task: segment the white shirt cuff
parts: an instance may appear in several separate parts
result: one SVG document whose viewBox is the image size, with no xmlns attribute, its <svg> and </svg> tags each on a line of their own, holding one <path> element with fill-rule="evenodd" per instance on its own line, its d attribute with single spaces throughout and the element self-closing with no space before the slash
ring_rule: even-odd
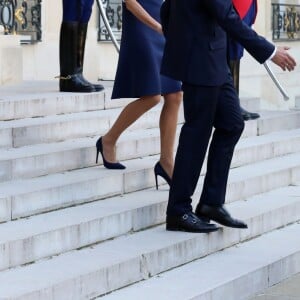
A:
<svg viewBox="0 0 300 300">
<path fill-rule="evenodd" d="M 276 46 L 272 54 L 271 55 L 267 60 L 271 60 L 275 55 L 277 50 L 277 48 Z"/>
</svg>

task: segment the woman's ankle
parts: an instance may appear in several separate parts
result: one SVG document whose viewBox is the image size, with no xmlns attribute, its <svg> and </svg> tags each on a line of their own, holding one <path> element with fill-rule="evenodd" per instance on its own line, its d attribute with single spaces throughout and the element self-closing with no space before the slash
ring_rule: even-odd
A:
<svg viewBox="0 0 300 300">
<path fill-rule="evenodd" d="M 102 136 L 102 140 L 105 145 L 111 147 L 115 147 L 116 143 L 116 140 L 111 137 L 110 136 L 106 134 L 107 135 Z"/>
<path fill-rule="evenodd" d="M 160 160 L 159 161 L 163 169 L 167 172 L 170 177 L 172 177 L 173 172 L 174 164 L 173 160 L 160 158 Z"/>
</svg>

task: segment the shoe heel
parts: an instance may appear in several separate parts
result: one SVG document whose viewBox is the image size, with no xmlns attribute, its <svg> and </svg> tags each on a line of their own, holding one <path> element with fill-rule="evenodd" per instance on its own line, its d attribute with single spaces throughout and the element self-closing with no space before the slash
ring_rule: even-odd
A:
<svg viewBox="0 0 300 300">
<path fill-rule="evenodd" d="M 156 188 L 158 191 L 158 181 L 157 177 L 160 176 L 167 182 L 170 187 L 171 183 L 171 179 L 165 171 L 160 164 L 160 162 L 157 162 L 157 163 L 154 168 L 154 172 L 156 181 Z"/>
<path fill-rule="evenodd" d="M 96 160 L 96 164 L 98 164 L 98 161 L 99 153 L 100 152 L 97 147 Z"/>
<path fill-rule="evenodd" d="M 97 142 L 96 145 L 96 152 L 97 150 L 96 157 L 96 165 L 98 162 L 99 153 L 101 154 L 103 162 L 104 167 L 107 167 L 105 168 L 110 169 L 119 170 L 127 168 L 123 165 L 119 163 L 111 163 L 106 161 L 104 156 L 103 154 L 102 137 L 100 137 Z"/>
<path fill-rule="evenodd" d="M 155 178 L 156 186 L 156 190 L 158 190 L 158 183 L 157 174 L 155 172 Z"/>
</svg>

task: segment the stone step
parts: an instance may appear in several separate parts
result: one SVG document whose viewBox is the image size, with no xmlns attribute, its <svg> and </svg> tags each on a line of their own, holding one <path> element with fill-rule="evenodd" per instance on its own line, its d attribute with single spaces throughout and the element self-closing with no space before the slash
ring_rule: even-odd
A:
<svg viewBox="0 0 300 300">
<path fill-rule="evenodd" d="M 155 183 L 153 168 L 158 158 L 154 156 L 130 161 L 126 170 L 122 171 L 105 170 L 104 168 L 94 167 L 58 174 L 49 175 L 37 178 L 18 180 L 0 183 L 0 221 L 7 221 L 61 208 L 133 192 L 153 187 Z M 230 173 L 227 191 L 227 202 L 235 201 L 293 183 L 300 175 L 300 153 L 295 153 L 248 165 L 233 169 Z M 202 189 L 203 175 L 199 181 L 198 189 Z"/>
<path fill-rule="evenodd" d="M 300 271 L 300 224 L 293 224 L 279 230 L 277 230 L 242 244 L 208 256 L 154 277 L 150 279 L 112 293 L 96 299 L 111 300 L 137 299 L 150 300 L 156 299 L 163 300 L 208 300 L 246 300 L 260 292 L 286 279 Z M 277 295 L 279 296 L 262 297 L 258 299 L 280 300 L 297 299 Z M 288 246 L 284 248 L 283 243 Z"/>
<path fill-rule="evenodd" d="M 38 176 L 46 174 L 91 166 L 95 164 L 95 141 L 99 138 L 99 134 L 95 137 L 80 138 L 58 142 L 31 145 L 15 148 L 0 149 L 0 181 L 16 178 L 20 178 Z M 122 160 L 139 157 L 146 155 L 151 155 L 159 153 L 159 130 L 156 128 L 150 128 L 146 129 L 140 129 L 125 131 L 117 145 L 118 158 Z M 243 134 L 243 137 L 253 136 L 257 134 L 257 121 L 248 122 Z M 181 124 L 178 124 L 177 137 L 179 136 Z M 100 158 L 100 164 L 103 162 Z"/>
<path fill-rule="evenodd" d="M 272 132 L 291 129 L 300 127 L 300 121 L 299 116 L 297 111 L 269 111 L 267 112 L 262 112 L 260 113 L 262 117 L 263 118 L 258 119 L 259 126 L 258 127 L 258 135 L 261 135 L 266 134 Z M 274 122 L 274 119 L 276 119 L 276 122 Z"/>
<path fill-rule="evenodd" d="M 105 133 L 112 125 L 121 111 L 120 107 L 113 109 L 88 112 L 73 113 L 64 115 L 58 115 L 36 118 L 30 118 L 18 120 L 0 122 L 0 147 L 20 147 L 28 145 L 56 142 L 77 138 L 95 136 Z M 245 135 L 254 134 L 264 134 L 280 130 L 296 128 L 300 128 L 300 112 L 296 111 L 284 112 L 261 112 L 262 118 L 258 120 L 248 123 L 247 129 Z M 145 128 L 154 128 L 158 127 L 161 108 L 161 104 L 148 112 L 130 127 L 131 130 Z M 179 116 L 179 124 L 184 121 L 183 113 L 181 108 Z"/>
<path fill-rule="evenodd" d="M 241 95 L 240 98 L 241 96 L 240 102 L 242 107 L 247 110 L 251 112 L 257 112 L 261 110 L 260 107 L 260 102 L 261 102 L 259 98 L 258 97 L 254 97 L 246 96 Z"/>
<path fill-rule="evenodd" d="M 95 166 L 96 149 L 95 144 L 99 137 L 95 137 L 82 138 L 55 143 L 43 144 L 6 149 L 0 149 L 0 181 L 6 181 L 21 178 L 30 178 L 55 173 L 63 172 L 71 170 Z M 119 160 L 125 160 L 143 157 L 150 155 L 157 155 L 160 151 L 160 135 L 158 127 L 150 129 L 143 129 L 132 131 L 127 131 L 121 136 L 117 146 L 117 155 Z M 102 165 L 101 155 L 98 163 Z M 178 137 L 181 126 L 178 126 Z"/>
<path fill-rule="evenodd" d="M 79 206 L 5 223 L 0 225 L 0 249 L 4 249 L 1 256 L 0 269 L 5 269 L 35 261 L 47 257 L 83 247 L 133 232 L 164 223 L 168 194 L 166 190 L 159 193 L 153 190 L 147 190 L 126 195 L 122 197 L 116 197 Z M 300 199 L 295 195 L 300 195 L 300 187 L 296 186 L 281 189 L 249 198 L 245 201 L 239 201 L 232 203 L 228 206 L 233 213 L 247 219 L 250 212 L 254 215 L 259 212 L 261 215 L 269 213 L 268 217 L 270 222 L 279 217 L 277 213 L 282 210 L 300 212 Z M 251 219 L 251 226 L 255 226 L 261 222 L 266 222 L 262 219 Z M 252 203 L 247 205 L 247 214 L 243 214 L 246 201 Z M 199 199 L 195 197 L 194 207 Z M 271 202 L 273 211 L 268 207 Z"/>
<path fill-rule="evenodd" d="M 30 178 L 55 173 L 63 172 L 95 165 L 95 157 L 96 151 L 94 146 L 98 137 L 82 138 L 55 143 L 41 144 L 16 148 L 4 149 L 0 149 L 0 181 L 5 181 L 22 178 Z M 296 129 L 257 137 L 247 138 L 239 142 L 235 156 L 233 166 L 236 166 L 261 160 L 271 158 L 275 156 L 295 152 L 300 150 L 300 129 Z M 122 161 L 152 155 L 160 154 L 160 133 L 158 128 L 127 131 L 121 137 L 117 147 L 117 153 L 118 159 Z M 179 136 L 181 125 L 179 125 L 177 131 L 177 138 Z M 102 164 L 102 158 L 99 163 Z"/>
<path fill-rule="evenodd" d="M 279 190 L 278 195 L 274 190 L 270 193 L 242 201 L 229 204 L 228 208 L 232 213 L 248 222 L 249 229 L 243 230 L 224 228 L 218 232 L 207 234 L 194 234 L 178 232 L 167 232 L 164 225 L 95 245 L 91 247 L 65 253 L 49 260 L 43 260 L 33 264 L 14 269 L 7 270 L 0 273 L 0 279 L 1 285 L 0 290 L 2 299 L 28 299 L 32 300 L 63 299 L 67 300 L 90 299 L 158 274 L 212 253 L 250 239 L 300 219 L 300 187 L 290 187 L 287 191 Z M 58 242 L 68 240 L 63 233 L 61 236 L 54 236 L 53 242 L 45 241 L 44 247 L 41 247 L 42 241 L 32 237 L 32 245 L 36 245 L 38 252 L 46 251 Z M 74 229 L 73 237 L 79 234 L 85 237 L 90 234 L 82 229 Z M 293 231 L 293 240 L 287 242 L 297 243 L 298 234 Z M 95 233 L 102 230 L 101 225 L 90 229 Z M 13 244 L 11 244 L 10 259 L 7 260 L 13 261 Z M 28 244 L 28 256 L 35 252 Z M 300 225 L 296 225 L 298 233 Z M 293 249 L 294 245 L 286 248 Z M 281 200 L 285 194 L 285 201 Z M 7 256 L 9 251 L 7 246 Z"/>
<path fill-rule="evenodd" d="M 19 85 L 5 86 L 0 86 L 0 120 L 11 120 L 52 115 L 99 110 L 104 109 L 105 97 L 105 92 L 93 93 L 62 93 L 58 92 L 58 81 L 26 81 Z"/>
<path fill-rule="evenodd" d="M 121 111 L 118 107 L 117 109 L 104 110 L 91 112 L 84 112 L 61 115 L 50 116 L 39 118 L 32 118 L 10 121 L 0 122 L 0 146 L 8 148 L 13 147 L 20 147 L 29 145 L 47 143 L 63 141 L 69 139 L 84 137 L 97 136 L 107 132 Z M 130 129 L 137 129 L 158 127 L 159 117 L 159 113 L 161 109 L 161 105 L 159 105 L 148 112 L 139 120 L 132 125 Z M 182 113 L 179 121 L 183 121 Z"/>
<path fill-rule="evenodd" d="M 290 274 L 290 276 L 282 281 L 279 282 L 271 286 L 267 286 L 267 288 L 263 291 L 261 291 L 256 295 L 252 298 L 252 297 L 247 300 L 258 300 L 269 299 L 273 300 L 277 298 L 278 299 L 284 299 L 295 300 L 299 299 L 300 291 L 300 284 L 299 286 L 300 278 L 300 272 L 295 274 Z"/>
<path fill-rule="evenodd" d="M 31 118 L 9 121 L 0 121 L 0 147 L 4 148 L 19 147 L 37 144 L 50 143 L 63 141 L 68 139 L 72 139 L 86 137 L 98 136 L 107 132 L 121 112 L 120 108 L 89 112 L 84 112 L 35 118 Z M 159 123 L 159 117 L 162 105 L 159 105 L 148 112 L 143 116 L 128 129 L 132 130 L 150 128 L 157 128 Z M 257 122 L 252 120 L 248 125 L 244 134 L 246 136 L 257 134 Z M 181 109 L 179 116 L 179 124 L 184 121 L 183 113 Z M 269 120 L 270 124 L 276 120 Z"/>
<path fill-rule="evenodd" d="M 0 86 L 0 121 L 5 120 L 11 120 L 35 117 L 49 116 L 52 115 L 91 111 L 123 107 L 134 99 L 111 100 L 112 86 L 113 82 L 104 81 L 100 83 L 106 88 L 103 92 L 97 93 L 81 94 L 83 93 L 62 93 L 58 92 L 58 81 L 26 81 L 19 85 L 5 86 Z M 241 100 L 242 105 L 247 109 L 253 111 L 259 110 L 260 102 L 260 98 L 244 97 Z"/>
</svg>

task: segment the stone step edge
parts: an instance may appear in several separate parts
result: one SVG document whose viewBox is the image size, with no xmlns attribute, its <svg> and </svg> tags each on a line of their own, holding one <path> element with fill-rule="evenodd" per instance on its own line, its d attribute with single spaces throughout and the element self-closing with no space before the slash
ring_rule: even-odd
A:
<svg viewBox="0 0 300 300">
<path fill-rule="evenodd" d="M 40 144 L 36 144 L 23 146 L 16 148 L 4 149 L 0 149 L 0 162 L 8 160 L 26 158 L 34 156 L 38 156 L 56 153 L 86 149 L 93 147 L 94 149 L 97 140 L 100 136 L 96 136 L 92 137 L 86 137 L 76 138 L 59 142 L 55 142 Z M 128 141 L 135 141 L 140 139 L 138 137 L 139 135 L 145 138 L 159 137 L 159 128 L 144 128 L 142 129 L 137 129 L 124 132 L 124 136 L 123 134 L 118 141 L 117 148 L 120 143 L 124 144 Z M 178 133 L 182 125 L 178 123 L 177 129 Z"/>
<path fill-rule="evenodd" d="M 73 95 L 65 94 L 49 94 L 49 93 L 40 97 L 36 94 L 31 96 L 27 95 L 22 98 L 12 97 L 10 98 L 0 99 L 0 121 L 7 121 L 18 120 L 26 118 L 33 118 L 50 116 L 82 112 L 87 112 L 103 110 L 105 109 L 105 97 L 103 93 L 81 94 L 71 94 Z"/>
<path fill-rule="evenodd" d="M 40 94 L 35 92 L 31 94 L 26 91 L 26 93 L 20 93 L 19 96 L 16 94 L 10 97 L 8 91 L 6 91 L 6 95 L 0 100 L 0 107 L 8 107 L 9 113 L 7 113 L 0 114 L 0 121 L 25 118 L 26 114 L 21 112 L 17 106 L 26 107 L 30 104 L 30 109 L 25 109 L 29 117 L 38 117 L 84 111 L 84 104 L 88 102 L 88 107 L 85 111 L 92 111 L 123 107 L 135 99 L 110 100 L 111 92 L 111 88 L 109 87 L 102 92 L 98 93 L 90 93 L 86 94 L 78 93 L 61 93 L 52 91 L 42 92 Z M 260 105 L 260 99 L 257 97 L 244 96 L 240 98 L 242 103 L 245 108 L 258 110 Z M 66 107 L 68 103 L 72 104 Z M 49 111 L 45 112 L 45 108 Z M 78 103 L 80 107 L 78 109 Z"/>
<path fill-rule="evenodd" d="M 19 148 L 0 149 L 0 162 L 10 160 L 25 158 L 69 151 L 80 150 L 91 148 L 95 148 L 95 144 L 99 136 L 95 136 L 93 137 L 86 137 L 76 138 L 64 141 L 29 145 L 18 147 Z M 247 143 L 250 141 L 250 146 L 257 146 L 274 142 L 278 142 L 282 140 L 286 140 L 300 136 L 300 127 L 295 129 L 290 129 L 268 133 L 264 135 L 248 136 L 243 136 L 238 144 L 237 143 L 236 149 L 248 147 Z M 135 141 L 140 140 L 139 137 L 146 138 L 157 138 L 160 134 L 159 128 L 144 128 L 140 129 L 137 129 L 124 132 L 121 136 L 117 144 L 117 153 L 119 144 L 125 144 L 129 141 Z M 177 126 L 177 136 L 179 135 L 182 125 L 180 122 Z"/>
<path fill-rule="evenodd" d="M 40 261 L 36 263 L 19 268 L 4 271 L 0 273 L 0 280 L 3 284 L 2 296 L 6 299 L 20 299 L 30 295 L 30 300 L 41 299 L 53 299 L 53 294 L 59 299 L 73 300 L 96 297 L 161 273 L 241 242 L 261 234 L 299 220 L 300 214 L 300 204 L 290 210 L 277 209 L 282 218 L 276 217 L 268 226 L 260 215 L 257 219 L 253 218 L 249 227 L 250 231 L 225 228 L 218 232 L 207 234 L 194 234 L 165 231 L 165 227 L 161 226 L 131 235 L 102 243 L 92 247 L 70 252 L 54 257 L 50 260 Z M 270 218 L 270 212 L 265 217 Z M 291 212 L 295 219 L 291 219 Z M 28 287 L 27 292 L 24 283 Z M 21 293 L 17 292 L 21 287 Z M 64 274 L 60 273 L 63 268 Z"/>
<path fill-rule="evenodd" d="M 78 113 L 76 114 L 51 117 L 27 119 L 9 122 L 0 122 L 0 147 L 6 149 L 14 147 L 16 148 L 28 145 L 58 142 L 76 138 L 97 136 L 106 133 L 115 121 L 120 113 L 120 109 L 114 109 L 114 112 L 109 112 L 105 111 L 99 112 Z M 142 128 L 154 128 L 158 127 L 159 109 L 155 108 L 142 115 L 144 116 L 128 128 L 129 131 Z M 178 123 L 183 122 L 183 114 L 180 112 Z"/>
<path fill-rule="evenodd" d="M 123 110 L 120 108 L 113 108 L 109 110 L 90 111 L 84 112 L 79 112 L 67 114 L 52 115 L 43 117 L 29 118 L 20 119 L 8 121 L 0 121 L 0 129 L 14 129 L 26 127 L 47 125 L 67 122 L 71 122 L 83 120 L 97 119 L 104 118 L 116 117 Z M 159 104 L 151 110 L 146 113 L 160 111 L 162 106 Z"/>
<path fill-rule="evenodd" d="M 0 121 L 0 129 L 15 129 L 25 127 L 37 126 L 54 124 L 66 122 L 70 122 L 84 120 L 89 120 L 92 118 L 98 119 L 102 117 L 108 118 L 112 116 L 117 117 L 122 110 L 122 108 L 111 108 L 111 109 L 95 111 L 79 112 L 72 113 L 66 114 L 53 115 L 42 117 L 27 118 L 7 121 Z M 269 120 L 275 118 L 290 116 L 298 116 L 300 113 L 299 111 L 262 111 L 259 119 L 247 121 L 248 122 L 252 122 L 256 121 L 260 122 L 264 120 Z M 159 111 L 160 112 L 162 108 L 162 104 L 159 104 L 153 108 L 145 113 L 147 114 Z M 180 111 L 183 112 L 181 107 Z"/>
<path fill-rule="evenodd" d="M 8 190 L 4 193 L 5 186 L 0 184 L 2 191 L 0 204 L 2 208 L 2 213 L 1 220 L 6 221 L 17 218 L 42 213 L 51 210 L 93 201 L 105 198 L 143 190 L 154 186 L 155 182 L 153 171 L 153 167 L 157 159 L 156 157 L 133 161 L 137 166 L 126 173 L 107 170 L 103 170 L 100 175 L 98 169 L 91 168 L 92 174 L 86 173 L 87 170 L 81 170 L 76 173 L 76 179 L 79 175 L 80 181 L 65 177 L 61 174 L 59 177 L 55 176 L 55 185 L 53 186 L 54 177 L 50 175 L 40 178 L 32 180 L 23 180 L 22 191 L 20 189 L 20 185 L 16 180 L 13 185 L 7 186 Z M 273 188 L 285 186 L 291 184 L 299 177 L 300 167 L 300 154 L 296 153 L 257 163 L 233 169 L 230 173 L 227 194 L 227 202 L 231 202 L 242 199 L 257 194 L 268 191 Z M 73 197 L 69 199 L 65 197 L 59 196 L 63 191 L 67 191 L 70 189 L 75 189 Z M 198 189 L 200 188 L 203 181 L 203 176 L 199 180 Z M 31 207 L 30 211 L 24 206 L 24 202 Z M 56 190 L 58 198 L 54 200 L 53 195 Z M 98 191 L 98 185 L 104 186 Z M 43 201 L 37 206 L 36 201 Z M 143 160 L 144 167 L 140 166 Z M 17 191 L 14 186 L 19 186 Z M 81 179 L 85 177 L 85 182 Z M 247 180 L 247 185 L 243 182 Z M 90 187 L 94 189 L 89 191 Z M 12 206 L 15 208 L 12 212 Z M 78 196 L 74 197 L 77 192 Z M 39 185 L 40 189 L 36 189 Z"/>
<path fill-rule="evenodd" d="M 131 173 L 151 171 L 154 180 L 153 168 L 158 159 L 159 156 L 155 155 L 136 159 L 128 160 L 129 165 L 123 170 L 109 170 L 101 166 L 85 168 L 57 174 L 52 174 L 34 178 L 29 178 L 4 182 L 0 183 L 0 199 L 9 196 L 16 196 L 28 192 L 34 192 L 46 189 L 44 188 L 65 186 L 65 182 L 67 184 L 77 183 L 108 177 L 114 177 L 125 176 Z M 271 165 L 267 167 L 273 168 L 272 171 L 278 171 L 297 167 L 300 162 L 300 153 L 297 152 L 265 160 L 231 169 L 229 176 L 229 180 L 235 172 L 243 172 L 244 169 L 258 169 L 267 165 Z M 25 185 L 21 191 L 20 186 L 17 191 L 15 187 L 19 184 Z M 258 174 L 249 174 L 248 178 L 256 177 Z M 11 189 L 15 192 L 12 194 L 5 190 Z M 269 173 L 268 169 L 264 168 L 263 173 Z M 275 166 L 275 163 L 280 164 L 280 166 Z M 57 177 L 57 182 L 53 183 L 56 179 Z M 153 183 L 150 187 L 154 187 Z M 29 187 L 34 187 L 31 189 L 27 188 Z M 293 158 L 296 160 L 292 162 Z"/>
<path fill-rule="evenodd" d="M 1 256 L 6 258 L 7 268 L 9 268 L 28 263 L 65 252 L 84 247 L 110 239 L 114 239 L 119 236 L 140 231 L 164 223 L 167 203 L 167 193 L 160 194 L 158 199 L 154 201 L 150 198 L 155 196 L 155 191 L 148 191 L 149 195 L 144 195 L 140 192 L 141 199 L 135 199 L 129 196 L 124 199 L 113 198 L 66 209 L 61 211 L 53 212 L 0 225 L 0 248 L 8 248 L 8 253 L 3 252 Z M 234 215 L 244 219 L 251 220 L 251 224 L 256 220 L 263 223 L 263 218 L 266 214 L 270 219 L 273 212 L 285 210 L 300 211 L 300 200 L 289 195 L 291 192 L 300 194 L 300 187 L 291 187 L 289 188 L 283 188 L 256 196 L 250 197 L 245 201 L 241 200 L 227 205 L 230 212 Z M 45 252 L 41 254 L 42 244 L 48 245 Z M 117 200 L 121 204 L 116 211 L 115 204 Z M 268 211 L 268 203 L 272 203 L 272 210 Z M 77 232 L 86 232 L 80 237 Z M 285 202 L 282 202 L 283 195 L 285 195 Z M 105 213 L 97 215 L 97 211 Z M 0 265 L 0 270 L 6 267 Z M 57 246 L 59 240 L 61 245 Z M 295 218 L 290 221 L 297 221 Z M 140 202 L 144 197 L 144 202 Z M 197 204 L 195 200 L 194 207 Z M 40 249 L 40 253 L 36 249 Z"/>
<path fill-rule="evenodd" d="M 66 120 L 60 123 L 58 122 L 39 121 L 34 124 L 28 124 L 27 121 L 19 124 L 17 128 L 11 128 L 12 124 L 0 124 L 0 129 L 1 139 L 0 144 L 1 148 L 21 147 L 27 145 L 56 142 L 82 137 L 90 137 L 100 135 L 107 131 L 113 122 L 111 114 L 103 118 L 94 118 L 82 119 L 81 122 L 84 122 L 81 127 L 78 125 L 80 120 Z M 269 112 L 266 119 L 264 114 L 262 119 L 248 122 L 244 135 L 261 135 L 280 130 L 296 128 L 300 127 L 300 123 L 298 124 L 299 115 L 288 112 L 279 112 L 273 113 Z M 157 127 L 157 111 L 150 110 L 140 121 L 133 124 L 128 130 L 133 130 L 139 128 L 153 128 Z M 179 118 L 179 123 L 183 122 L 183 116 L 181 112 Z M 155 123 L 153 120 L 155 117 Z"/>
<path fill-rule="evenodd" d="M 41 144 L 36 144 L 29 146 L 24 146 L 16 148 L 0 149 L 0 182 L 24 178 L 31 178 L 58 173 L 95 166 L 95 144 L 99 136 L 91 137 L 79 138 L 58 142 L 53 142 Z M 130 130 L 121 136 L 117 144 L 117 158 L 122 161 L 134 159 L 145 156 L 159 154 L 160 150 L 159 132 L 159 128 L 142 129 Z M 251 126 L 246 128 L 245 134 L 241 137 L 246 138 L 252 137 L 253 138 L 259 136 L 253 136 L 256 132 L 253 127 L 253 122 Z M 176 141 L 177 142 L 182 124 L 178 124 L 177 128 Z M 65 158 L 63 163 L 58 165 L 55 161 L 61 157 Z M 104 164 L 100 156 L 99 165 Z M 150 145 L 145 150 L 142 145 Z M 141 134 L 142 139 L 138 138 Z M 38 168 L 39 165 L 44 167 Z"/>
<path fill-rule="evenodd" d="M 94 138 L 84 138 L 58 143 L 28 146 L 6 150 L 0 150 L 0 182 L 5 182 L 16 179 L 34 178 L 51 174 L 56 174 L 96 166 L 95 159 L 96 152 L 95 145 L 96 141 L 99 137 Z M 238 142 L 233 158 L 232 167 L 236 167 L 271 158 L 296 152 L 300 150 L 300 129 L 293 129 L 259 136 L 245 137 Z M 117 156 L 119 160 L 125 162 L 142 157 L 158 155 L 160 151 L 159 129 L 144 129 L 142 130 L 127 132 L 120 140 L 117 145 Z M 176 144 L 179 137 L 181 124 L 179 125 L 176 136 Z M 99 160 L 99 165 L 104 165 L 101 156 Z M 285 143 L 289 143 L 290 147 L 282 146 Z M 254 151 L 253 155 L 248 154 L 249 151 Z M 260 147 L 263 151 L 258 151 Z M 55 164 L 54 160 L 58 160 Z"/>
<path fill-rule="evenodd" d="M 299 237 L 300 229 L 300 224 L 294 224 L 243 243 L 236 247 L 235 246 L 228 248 L 223 251 L 195 261 L 170 271 L 165 272 L 148 280 L 129 286 L 97 299 L 110 300 L 137 299 L 150 300 L 154 299 L 165 300 L 204 300 L 208 299 L 221 300 L 245 300 L 286 279 L 300 272 L 300 241 L 298 237 L 298 248 L 293 247 L 289 250 L 282 247 L 282 241 L 295 245 L 293 234 Z M 206 275 L 199 278 L 199 272 Z M 269 246 L 273 246 L 271 251 Z M 276 250 L 274 251 L 274 243 Z"/>
</svg>

